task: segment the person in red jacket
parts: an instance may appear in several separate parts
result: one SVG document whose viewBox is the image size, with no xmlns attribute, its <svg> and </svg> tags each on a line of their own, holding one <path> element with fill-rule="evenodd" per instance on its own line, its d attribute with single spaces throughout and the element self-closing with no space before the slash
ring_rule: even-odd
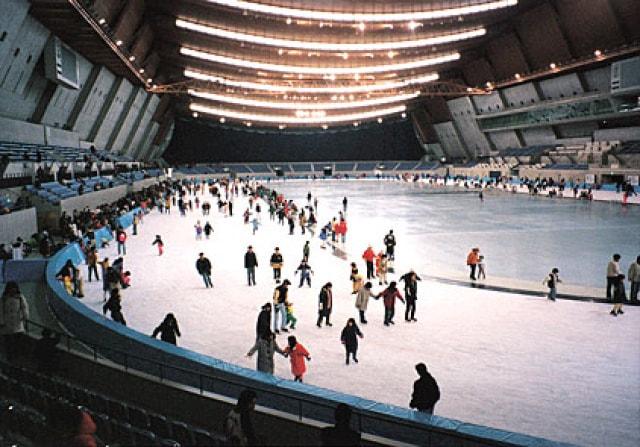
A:
<svg viewBox="0 0 640 447">
<path fill-rule="evenodd" d="M 385 310 L 385 314 L 384 325 L 389 327 L 389 324 L 394 324 L 393 319 L 395 311 L 395 302 L 396 298 L 400 299 L 404 304 L 404 300 L 402 296 L 399 292 L 396 286 L 396 282 L 392 281 L 386 289 L 378 294 L 375 298 L 383 297 L 383 299 Z"/>
<path fill-rule="evenodd" d="M 374 274 L 374 260 L 376 256 L 370 244 L 363 254 L 362 257 L 366 262 L 367 272 L 367 279 L 371 279 L 375 277 Z"/>
<path fill-rule="evenodd" d="M 339 223 L 337 225 L 337 232 L 340 236 L 341 238 L 341 242 L 344 244 L 346 241 L 347 224 L 345 219 L 340 219 Z"/>
<path fill-rule="evenodd" d="M 294 381 L 301 382 L 303 381 L 303 376 L 306 371 L 305 357 L 309 362 L 311 359 L 310 355 L 304 346 L 298 343 L 295 336 L 288 336 L 288 346 L 284 349 L 285 355 L 290 356 L 291 371 L 294 376 Z"/>
</svg>

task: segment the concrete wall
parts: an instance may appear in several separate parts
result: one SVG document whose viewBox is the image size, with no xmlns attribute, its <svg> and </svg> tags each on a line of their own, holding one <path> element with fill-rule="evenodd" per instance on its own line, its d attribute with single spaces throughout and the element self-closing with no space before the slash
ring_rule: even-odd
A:
<svg viewBox="0 0 640 447">
<path fill-rule="evenodd" d="M 165 149 L 152 144 L 159 127 L 152 119 L 159 102 L 159 98 L 125 79 L 117 77 L 105 67 L 93 65 L 88 59 L 77 53 L 79 68 L 79 89 L 74 89 L 56 84 L 44 78 L 43 61 L 43 50 L 47 42 L 53 37 L 49 30 L 28 14 L 30 3 L 26 0 L 3 0 L 0 18 L 0 119 L 0 140 L 40 144 L 47 144 L 77 147 L 81 144 L 136 155 L 150 159 L 160 156 Z M 64 42 L 72 47 L 75 42 Z"/>
<path fill-rule="evenodd" d="M 527 83 L 504 89 L 501 92 L 507 107 L 512 108 L 522 107 L 536 103 L 540 101 L 540 97 L 533 83 Z"/>
<path fill-rule="evenodd" d="M 521 147 L 520 141 L 517 137 L 516 132 L 512 130 L 493 132 L 488 134 L 489 138 L 497 149 L 500 150 L 511 148 Z"/>
<path fill-rule="evenodd" d="M 625 141 L 640 140 L 640 125 L 635 127 L 630 127 L 615 129 L 602 129 L 594 131 L 594 137 L 598 140 L 607 140 L 611 141 L 620 140 Z"/>
<path fill-rule="evenodd" d="M 37 232 L 37 219 L 35 207 L 18 211 L 3 215 L 0 215 L 0 243 L 8 244 L 16 240 L 17 237 L 21 237 L 25 241 L 29 239 L 31 235 Z"/>
<path fill-rule="evenodd" d="M 62 200 L 60 202 L 60 212 L 66 211 L 68 215 L 75 210 L 80 210 L 87 206 L 92 209 L 101 204 L 112 203 L 123 197 L 127 194 L 127 185 L 121 185 L 113 188 L 92 192 L 87 194 Z"/>
<path fill-rule="evenodd" d="M 34 144 L 44 144 L 44 129 L 42 125 L 28 123 L 23 121 L 12 119 L 0 116 L 0 141 L 17 141 Z"/>
<path fill-rule="evenodd" d="M 573 73 L 571 74 L 557 77 L 545 80 L 539 82 L 539 86 L 546 99 L 560 99 L 578 95 L 584 92 L 584 91 L 577 74 Z"/>
<path fill-rule="evenodd" d="M 459 133 L 467 148 L 476 156 L 488 155 L 490 151 L 490 146 L 486 137 L 479 128 L 476 118 L 474 107 L 469 97 L 461 97 L 447 102 L 450 111 Z"/>
<path fill-rule="evenodd" d="M 468 157 L 459 135 L 453 122 L 449 122 L 439 123 L 433 125 L 435 131 L 438 136 L 440 143 L 448 157 Z"/>
</svg>

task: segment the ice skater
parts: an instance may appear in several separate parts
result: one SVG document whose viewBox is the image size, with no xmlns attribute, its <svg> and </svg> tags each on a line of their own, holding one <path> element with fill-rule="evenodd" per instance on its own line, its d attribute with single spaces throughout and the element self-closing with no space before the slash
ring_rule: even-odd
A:
<svg viewBox="0 0 640 447">
<path fill-rule="evenodd" d="M 177 344 L 177 337 L 180 337 L 181 335 L 179 328 L 178 323 L 173 313 L 168 313 L 162 322 L 159 326 L 155 328 L 151 336 L 155 339 L 160 332 L 160 339 L 165 342 L 175 345 Z"/>
<path fill-rule="evenodd" d="M 288 299 L 288 286 L 292 283 L 286 278 L 282 283 L 282 284 L 275 288 L 273 296 L 274 314 L 274 333 L 279 334 L 281 329 L 284 332 L 288 332 L 286 325 L 286 303 Z"/>
<path fill-rule="evenodd" d="M 202 240 L 203 228 L 199 220 L 198 220 L 195 226 L 194 225 L 195 232 L 195 236 L 196 240 Z"/>
<path fill-rule="evenodd" d="M 355 303 L 355 307 L 358 309 L 360 321 L 361 324 L 367 324 L 365 313 L 367 309 L 369 298 L 374 297 L 375 299 L 375 294 L 372 293 L 372 283 L 367 281 L 364 286 L 359 289 L 357 293 Z"/>
<path fill-rule="evenodd" d="M 160 235 L 156 235 L 156 236 L 153 242 L 152 241 L 152 245 L 157 245 L 158 251 L 158 255 L 161 256 L 163 255 L 164 249 L 164 244 L 162 240 Z"/>
<path fill-rule="evenodd" d="M 280 283 L 282 266 L 283 264 L 283 259 L 282 255 L 279 250 L 279 247 L 275 247 L 274 253 L 272 255 L 270 259 L 270 264 L 273 270 L 273 276 L 276 283 Z"/>
<path fill-rule="evenodd" d="M 213 228 L 211 224 L 207 221 L 204 227 L 204 230 L 205 238 L 208 240 L 213 231 Z"/>
<path fill-rule="evenodd" d="M 326 226 L 322 228 L 320 232 L 319 237 L 322 242 L 321 243 L 321 247 L 322 249 L 326 249 L 326 242 L 328 237 L 327 232 L 327 228 Z"/>
<path fill-rule="evenodd" d="M 376 259 L 376 275 L 379 280 L 379 285 L 387 285 L 388 283 L 387 281 L 388 263 L 387 255 L 379 252 Z"/>
<path fill-rule="evenodd" d="M 258 217 L 256 216 L 251 220 L 252 228 L 252 234 L 255 235 L 259 227 L 260 223 Z"/>
<path fill-rule="evenodd" d="M 548 296 L 547 294 L 549 300 L 554 301 L 556 300 L 557 290 L 557 284 L 562 282 L 559 277 L 559 269 L 554 267 L 549 274 L 547 278 L 545 278 L 545 283 L 549 289 Z"/>
<path fill-rule="evenodd" d="M 244 265 L 247 272 L 247 279 L 249 287 L 250 285 L 256 286 L 255 275 L 255 269 L 258 265 L 257 258 L 252 246 L 248 246 L 247 252 L 245 254 L 244 261 Z"/>
<path fill-rule="evenodd" d="M 388 326 L 391 324 L 395 324 L 393 319 L 395 312 L 395 304 L 396 298 L 401 300 L 404 304 L 405 302 L 402 296 L 399 292 L 396 287 L 396 282 L 392 281 L 386 289 L 378 294 L 375 298 L 383 297 L 383 301 L 385 309 L 384 325 Z"/>
<path fill-rule="evenodd" d="M 318 312 L 317 327 L 320 328 L 323 326 L 321 325 L 323 318 L 325 321 L 325 325 L 331 327 L 332 325 L 330 322 L 330 317 L 332 309 L 332 283 L 328 282 L 323 286 L 319 295 L 319 303 Z"/>
<path fill-rule="evenodd" d="M 356 294 L 360 288 L 361 288 L 363 283 L 363 279 L 362 275 L 359 274 L 357 266 L 355 262 L 351 262 L 351 270 L 350 279 L 352 283 L 352 294 Z"/>
<path fill-rule="evenodd" d="M 371 279 L 375 278 L 374 271 L 374 260 L 376 256 L 370 244 L 361 257 L 366 261 L 367 279 Z"/>
<path fill-rule="evenodd" d="M 622 307 L 627 298 L 626 295 L 624 283 L 625 275 L 623 274 L 619 274 L 615 283 L 614 282 L 613 301 L 613 307 L 609 314 L 616 316 L 624 314 Z"/>
<path fill-rule="evenodd" d="M 358 338 L 363 338 L 363 335 L 353 318 L 349 318 L 346 325 L 343 329 L 341 333 L 341 343 L 345 346 L 346 356 L 346 364 L 349 365 L 350 360 L 350 356 L 352 357 L 354 362 L 358 363 L 357 355 L 358 343 Z"/>
<path fill-rule="evenodd" d="M 486 279 L 486 264 L 485 259 L 483 255 L 479 255 L 478 260 L 478 272 L 477 276 L 478 280 L 481 279 Z"/>
<path fill-rule="evenodd" d="M 305 359 L 311 362 L 311 358 L 310 354 L 304 346 L 297 342 L 296 336 L 288 336 L 288 346 L 284 349 L 285 354 L 290 357 L 291 371 L 294 376 L 294 381 L 299 382 L 303 382 L 303 376 L 306 371 L 306 366 Z"/>
<path fill-rule="evenodd" d="M 119 289 L 115 288 L 111 290 L 110 296 L 108 300 L 103 306 L 103 315 L 106 315 L 107 310 L 110 311 L 111 316 L 112 320 L 126 326 L 126 322 L 121 311 L 122 309 L 121 302 L 121 298 L 119 293 Z"/>
<path fill-rule="evenodd" d="M 306 280 L 308 286 L 311 287 L 311 275 L 314 273 L 311 267 L 308 263 L 304 257 L 300 263 L 294 274 L 295 275 L 300 271 L 300 280 L 299 287 L 300 289 L 303 285 Z"/>
<path fill-rule="evenodd" d="M 383 241 L 386 248 L 386 252 L 388 259 L 394 261 L 395 259 L 395 253 L 396 239 L 394 233 L 393 235 L 393 230 L 390 230 L 388 234 L 384 237 Z"/>
<path fill-rule="evenodd" d="M 415 368 L 420 377 L 414 384 L 412 397 L 409 406 L 421 412 L 429 414 L 433 414 L 434 408 L 440 397 L 440 391 L 436 381 L 428 371 L 426 366 L 424 363 L 420 363 L 415 366 Z"/>
<path fill-rule="evenodd" d="M 404 282 L 404 289 L 406 302 L 405 313 L 405 321 L 408 322 L 412 321 L 414 322 L 418 320 L 415 317 L 416 306 L 417 296 L 417 281 L 421 281 L 421 278 L 412 269 L 401 277 L 400 280 Z"/>
<path fill-rule="evenodd" d="M 123 228 L 122 227 L 118 227 L 116 234 L 117 245 L 118 255 L 126 255 L 126 245 L 127 235 Z"/>
<path fill-rule="evenodd" d="M 285 304 L 286 310 L 286 323 L 291 330 L 295 330 L 295 327 L 297 323 L 297 319 L 294 314 L 293 309 L 293 303 L 289 301 L 288 300 Z"/>
<path fill-rule="evenodd" d="M 304 260 L 309 261 L 310 249 L 310 241 L 306 241 L 303 247 L 303 259 L 306 259 Z"/>
<path fill-rule="evenodd" d="M 276 352 L 285 357 L 285 351 L 280 348 L 276 342 L 274 333 L 267 329 L 267 330 L 263 332 L 254 345 L 245 356 L 250 357 L 257 351 L 258 353 L 256 369 L 261 372 L 270 374 L 274 374 L 275 365 L 274 362 L 274 356 Z"/>
<path fill-rule="evenodd" d="M 196 262 L 196 269 L 203 279 L 206 288 L 213 287 L 211 279 L 211 270 L 212 268 L 210 260 L 204 256 L 204 253 L 199 253 L 199 257 Z"/>
<path fill-rule="evenodd" d="M 476 272 L 477 266 L 479 259 L 479 248 L 475 247 L 477 248 L 472 248 L 467 257 L 466 262 L 470 269 L 470 279 L 476 281 Z"/>
<path fill-rule="evenodd" d="M 342 201 L 344 213 L 345 212 L 347 211 L 348 200 L 346 196 L 345 196 Z"/>
</svg>

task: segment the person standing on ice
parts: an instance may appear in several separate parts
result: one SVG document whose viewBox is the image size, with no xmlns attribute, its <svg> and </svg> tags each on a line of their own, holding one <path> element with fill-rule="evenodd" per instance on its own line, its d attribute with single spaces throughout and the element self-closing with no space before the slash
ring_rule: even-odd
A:
<svg viewBox="0 0 640 447">
<path fill-rule="evenodd" d="M 362 257 L 366 262 L 367 275 L 367 279 L 371 279 L 375 278 L 374 271 L 374 260 L 376 256 L 370 244 L 363 254 Z"/>
<path fill-rule="evenodd" d="M 616 281 L 614 285 L 613 300 L 613 307 L 609 314 L 616 316 L 623 314 L 622 305 L 627 299 L 624 283 L 625 278 L 625 274 L 619 274 Z"/>
<path fill-rule="evenodd" d="M 249 286 L 256 285 L 255 278 L 255 269 L 258 265 L 257 258 L 254 251 L 252 246 L 248 246 L 247 252 L 245 253 L 244 262 L 245 269 L 247 270 L 247 278 Z"/>
<path fill-rule="evenodd" d="M 206 288 L 213 287 L 211 279 L 211 268 L 212 268 L 210 260 L 204 256 L 204 253 L 199 253 L 199 257 L 196 262 L 196 268 L 198 272 L 202 277 L 205 284 Z"/>
<path fill-rule="evenodd" d="M 309 260 L 310 250 L 310 241 L 306 241 L 303 247 L 303 259 L 307 261 Z"/>
<path fill-rule="evenodd" d="M 294 235 L 295 223 L 294 218 L 293 211 L 290 211 L 287 216 L 287 220 L 289 229 L 289 235 Z"/>
<path fill-rule="evenodd" d="M 203 228 L 199 220 L 198 220 L 195 226 L 194 225 L 195 232 L 195 236 L 196 240 L 201 240 L 202 238 Z"/>
<path fill-rule="evenodd" d="M 257 350 L 258 354 L 256 368 L 258 371 L 270 374 L 274 374 L 275 365 L 274 362 L 274 356 L 276 352 L 285 357 L 285 352 L 278 345 L 275 339 L 275 334 L 268 329 L 264 332 L 263 332 L 254 345 L 247 353 L 247 357 L 251 357 Z"/>
<path fill-rule="evenodd" d="M 126 245 L 127 235 L 123 228 L 122 227 L 118 227 L 116 234 L 117 245 L 118 255 L 126 255 Z"/>
<path fill-rule="evenodd" d="M 119 293 L 119 289 L 116 288 L 111 290 L 110 298 L 108 300 L 103 306 L 103 314 L 104 316 L 109 309 L 111 316 L 112 320 L 126 326 L 126 322 L 121 311 L 122 309 L 121 302 L 121 298 Z"/>
<path fill-rule="evenodd" d="M 376 259 L 376 274 L 379 279 L 379 285 L 384 285 L 388 284 L 387 279 L 388 266 L 388 262 L 387 255 L 382 253 L 382 251 L 380 251 Z"/>
<path fill-rule="evenodd" d="M 153 242 L 152 241 L 152 245 L 157 245 L 158 250 L 158 254 L 160 257 L 163 253 L 164 244 L 162 240 L 160 235 L 156 235 L 156 236 Z"/>
<path fill-rule="evenodd" d="M 317 327 L 322 327 L 321 324 L 324 317 L 326 326 L 332 327 L 332 325 L 330 322 L 330 317 L 332 309 L 332 283 L 328 282 L 323 286 L 319 295 L 319 303 L 318 312 Z"/>
<path fill-rule="evenodd" d="M 162 322 L 159 326 L 155 328 L 151 336 L 155 339 L 160 332 L 160 339 L 165 342 L 175 345 L 177 344 L 177 337 L 180 337 L 181 335 L 176 318 L 173 313 L 168 313 Z"/>
<path fill-rule="evenodd" d="M 440 397 L 440 391 L 436 381 L 428 371 L 426 366 L 424 363 L 420 363 L 415 366 L 415 368 L 420 377 L 414 384 L 412 397 L 409 405 L 409 407 L 428 414 L 433 414 L 434 408 Z"/>
<path fill-rule="evenodd" d="M 384 325 L 389 326 L 390 324 L 394 324 L 393 319 L 395 312 L 395 302 L 396 298 L 400 299 L 404 304 L 404 300 L 402 296 L 399 292 L 396 287 L 396 282 L 392 281 L 386 289 L 378 294 L 375 298 L 383 297 L 383 301 L 385 309 Z"/>
<path fill-rule="evenodd" d="M 479 248 L 472 248 L 467 257 L 467 261 L 466 262 L 470 269 L 470 279 L 475 281 L 476 279 L 476 271 L 477 265 L 479 261 Z"/>
<path fill-rule="evenodd" d="M 383 241 L 386 248 L 386 253 L 389 260 L 394 261 L 395 259 L 395 251 L 396 241 L 394 233 L 393 235 L 393 230 L 390 230 L 388 234 L 386 235 L 385 236 Z"/>
<path fill-rule="evenodd" d="M 291 371 L 294 376 L 294 381 L 299 382 L 303 382 L 303 376 L 306 371 L 305 359 L 311 362 L 311 358 L 310 354 L 304 346 L 297 342 L 296 336 L 288 336 L 288 345 L 284 351 L 287 356 L 289 356 L 291 365 Z"/>
<path fill-rule="evenodd" d="M 307 202 L 310 203 L 311 203 L 312 195 L 310 191 L 309 191 L 307 195 Z"/>
<path fill-rule="evenodd" d="M 325 249 L 326 247 L 326 241 L 328 237 L 327 232 L 327 226 L 326 226 L 321 229 L 319 237 L 322 242 L 321 244 L 321 248 Z"/>
<path fill-rule="evenodd" d="M 252 234 L 255 235 L 259 227 L 260 223 L 258 217 L 254 217 L 251 221 L 252 227 Z"/>
<path fill-rule="evenodd" d="M 416 306 L 417 296 L 417 281 L 421 281 L 421 278 L 412 270 L 402 276 L 399 280 L 404 282 L 404 289 L 406 301 L 405 316 L 405 322 L 414 321 L 418 321 L 415 317 Z"/>
<path fill-rule="evenodd" d="M 346 325 L 343 329 L 341 333 L 341 343 L 345 346 L 346 354 L 346 364 L 349 365 L 350 359 L 350 354 L 352 357 L 354 362 L 358 363 L 357 355 L 358 343 L 358 337 L 363 339 L 363 335 L 357 325 L 354 318 L 349 318 Z"/>
<path fill-rule="evenodd" d="M 362 287 L 363 281 L 363 276 L 358 273 L 358 269 L 356 263 L 352 261 L 351 266 L 351 270 L 350 279 L 352 283 L 352 294 L 356 294 L 361 287 Z"/>
<path fill-rule="evenodd" d="M 344 197 L 342 201 L 344 213 L 345 212 L 347 211 L 348 200 L 347 197 Z"/>
<path fill-rule="evenodd" d="M 347 224 L 346 220 L 343 218 L 341 218 L 337 225 L 337 232 L 340 236 L 341 240 L 342 245 L 346 242 Z"/>
<path fill-rule="evenodd" d="M 310 288 L 311 286 L 311 275 L 314 273 L 311 267 L 307 262 L 305 258 L 303 258 L 295 272 L 294 275 L 300 272 L 300 279 L 299 288 L 301 288 L 305 280 Z"/>
<path fill-rule="evenodd" d="M 209 239 L 212 232 L 213 232 L 213 228 L 209 222 L 207 221 L 204 227 L 204 233 L 207 240 Z"/>
<path fill-rule="evenodd" d="M 289 280 L 285 279 L 282 284 L 274 289 L 273 302 L 275 311 L 274 314 L 274 332 L 279 335 L 280 331 L 278 325 L 283 332 L 289 332 L 286 328 L 286 304 L 288 297 L 288 286 L 291 284 Z M 278 320 L 280 320 L 280 324 L 278 324 Z"/>
<path fill-rule="evenodd" d="M 273 270 L 273 276 L 276 283 L 280 283 L 281 275 L 281 271 L 283 263 L 283 259 L 282 255 L 279 250 L 279 247 L 276 247 L 275 250 L 270 259 L 270 264 Z"/>
<path fill-rule="evenodd" d="M 369 298 L 376 296 L 371 292 L 372 286 L 372 282 L 367 282 L 364 286 L 359 289 L 356 296 L 355 305 L 359 312 L 360 322 L 362 324 L 367 324 L 365 313 L 367 309 Z"/>
<path fill-rule="evenodd" d="M 271 303 L 266 303 L 262 306 L 257 320 L 256 327 L 256 341 L 258 340 L 267 332 L 271 333 L 270 329 L 271 323 L 272 306 Z"/>
<path fill-rule="evenodd" d="M 548 297 L 549 300 L 554 301 L 556 300 L 557 290 L 557 284 L 562 282 L 559 277 L 559 269 L 554 267 L 547 277 L 544 282 L 547 286 L 549 288 Z"/>
</svg>

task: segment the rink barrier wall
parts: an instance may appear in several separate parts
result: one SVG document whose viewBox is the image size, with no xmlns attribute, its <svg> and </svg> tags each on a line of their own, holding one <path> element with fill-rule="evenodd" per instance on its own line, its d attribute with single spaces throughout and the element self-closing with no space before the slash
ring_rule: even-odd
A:
<svg viewBox="0 0 640 447">
<path fill-rule="evenodd" d="M 24 241 L 28 241 L 34 233 L 37 233 L 37 221 L 36 208 L 32 207 L 22 210 L 14 211 L 6 214 L 0 215 L 0 243 L 6 244 L 7 246 L 13 242 L 20 236 Z"/>
<path fill-rule="evenodd" d="M 56 274 L 69 258 L 76 265 L 84 263 L 84 256 L 78 244 L 72 243 L 50 258 L 46 267 L 47 297 L 49 305 L 62 325 L 98 356 L 106 358 L 125 367 L 167 380 L 193 387 L 199 390 L 236 398 L 243 389 L 250 388 L 257 390 L 263 406 L 298 416 L 301 421 L 305 418 L 332 424 L 334 408 L 339 403 L 346 403 L 354 409 L 353 421 L 361 432 L 384 437 L 407 443 L 426 446 L 461 445 L 468 447 L 497 446 L 563 447 L 569 445 L 530 436 L 439 417 L 314 386 L 283 379 L 229 363 L 160 341 L 110 320 L 88 308 L 79 300 L 67 294 L 61 282 L 55 279 Z"/>
</svg>

